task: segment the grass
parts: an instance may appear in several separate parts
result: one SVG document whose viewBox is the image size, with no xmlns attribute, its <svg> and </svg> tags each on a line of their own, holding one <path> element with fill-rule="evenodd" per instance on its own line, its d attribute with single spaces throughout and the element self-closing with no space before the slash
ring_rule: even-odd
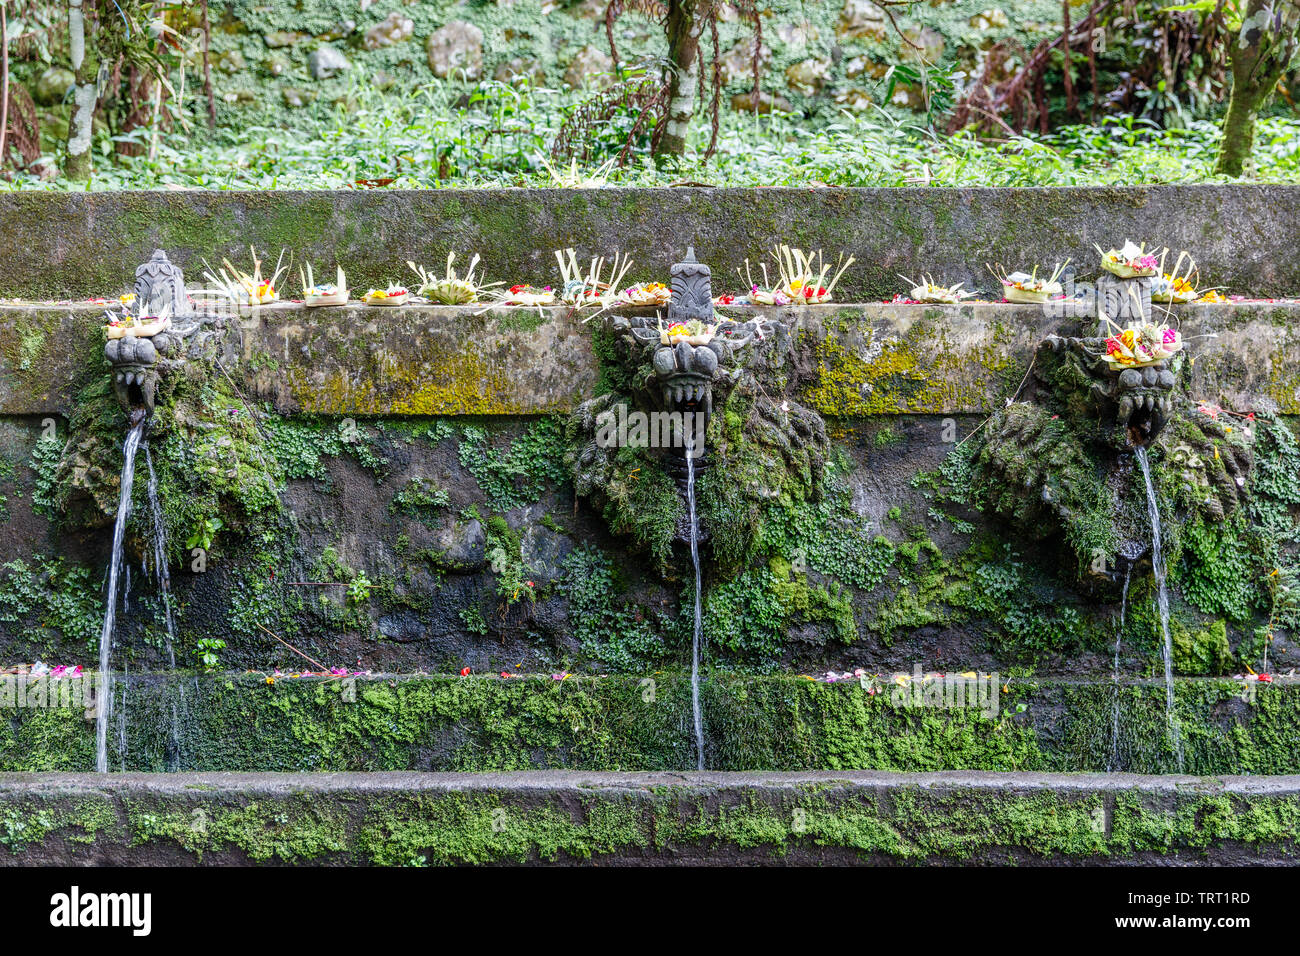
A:
<svg viewBox="0 0 1300 956">
<path fill-rule="evenodd" d="M 632 114 L 617 115 L 594 134 L 589 159 L 576 168 L 548 162 L 549 146 L 578 100 L 570 93 L 485 80 L 465 92 L 434 84 L 401 94 L 386 94 L 358 85 L 329 122 L 312 121 L 298 129 L 252 127 L 217 131 L 207 138 L 181 132 L 160 135 L 155 158 L 104 158 L 89 186 L 19 175 L 0 189 L 141 189 L 145 188 L 284 189 L 338 188 L 378 179 L 395 188 L 551 186 L 568 184 L 575 175 L 590 176 L 619 152 Z M 681 163 L 656 166 L 643 136 L 626 167 L 595 173 L 610 185 L 661 186 L 687 181 L 722 186 L 1032 186 L 1131 185 L 1215 181 L 1212 171 L 1219 135 L 1216 122 L 1190 119 L 1182 129 L 1164 129 L 1129 116 L 1109 116 L 1099 126 L 1065 126 L 1052 133 L 989 141 L 964 132 L 949 136 L 885 112 L 840 115 L 818 127 L 796 115 L 753 116 L 726 111 L 720 131 L 717 154 L 706 164 L 707 122 L 697 122 L 693 152 Z M 1253 181 L 1300 182 L 1300 120 L 1278 116 L 1260 120 Z M 135 138 L 147 143 L 150 133 L 138 130 Z M 100 143 L 106 157 L 112 143 Z"/>
</svg>

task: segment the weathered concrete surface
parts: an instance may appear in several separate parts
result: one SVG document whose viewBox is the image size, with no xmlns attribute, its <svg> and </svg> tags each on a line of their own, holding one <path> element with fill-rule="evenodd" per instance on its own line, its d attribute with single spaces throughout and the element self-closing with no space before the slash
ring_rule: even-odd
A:
<svg viewBox="0 0 1300 956">
<path fill-rule="evenodd" d="M 589 324 L 566 308 L 407 307 L 386 310 L 358 305 L 309 311 L 288 302 L 244 316 L 244 360 L 238 374 L 253 399 L 270 402 L 281 412 L 343 415 L 526 414 L 564 412 L 591 395 L 599 374 Z M 1053 317 L 1040 307 L 968 302 L 959 306 L 853 304 L 758 310 L 793 327 L 815 378 L 804 391 L 807 402 L 827 416 L 987 413 L 1001 405 L 1021 381 L 1036 346 L 1047 333 L 1065 331 L 1074 320 Z M 1300 413 L 1300 303 L 1290 301 L 1179 306 L 1171 310 L 1196 358 L 1189 383 L 1192 397 L 1244 410 L 1267 398 L 1288 415 Z M 0 415 L 49 415 L 68 411 L 73 381 L 89 362 L 99 362 L 102 306 L 45 304 L 0 306 Z M 732 309 L 739 316 L 756 310 Z"/>
<path fill-rule="evenodd" d="M 1017 862 L 1030 864 L 1115 863 L 1287 863 L 1297 854 L 1293 824 L 1300 810 L 1300 777 L 1174 777 L 1042 775 L 965 772 L 913 774 L 865 773 L 601 773 L 533 772 L 493 774 L 350 774 L 0 775 L 0 812 L 10 826 L 0 862 L 30 864 L 308 863 L 480 863 L 716 864 Z"/>
<path fill-rule="evenodd" d="M 1081 265 L 1095 263 L 1094 242 L 1106 249 L 1128 238 L 1193 254 L 1204 282 L 1245 294 L 1271 296 L 1300 293 L 1300 262 L 1290 251 L 1300 246 L 1300 186 L 1199 185 L 1116 188 L 681 189 L 346 191 L 265 192 L 187 191 L 67 193 L 11 192 L 0 198 L 0 296 L 82 297 L 121 292 L 139 264 L 160 246 L 198 282 L 203 262 L 246 261 L 250 243 L 273 261 L 283 247 L 316 264 L 319 274 L 330 274 L 337 260 L 355 286 L 380 285 L 406 274 L 406 259 L 441 264 L 448 250 L 482 254 L 490 279 L 512 282 L 556 283 L 553 250 L 573 246 L 583 256 L 628 253 L 637 262 L 634 278 L 666 277 L 668 266 L 692 243 L 717 276 L 732 279 L 747 257 L 757 263 L 779 242 L 858 257 L 842 288 L 844 298 L 886 299 L 904 288 L 897 273 L 994 290 L 985 263 L 1001 263 L 1010 269 L 1071 259 Z"/>
</svg>

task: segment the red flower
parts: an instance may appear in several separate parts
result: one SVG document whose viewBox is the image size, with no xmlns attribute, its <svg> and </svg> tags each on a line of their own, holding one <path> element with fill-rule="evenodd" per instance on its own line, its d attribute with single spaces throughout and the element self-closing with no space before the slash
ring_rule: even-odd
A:
<svg viewBox="0 0 1300 956">
<path fill-rule="evenodd" d="M 501 671 L 499 675 L 502 679 L 508 679 L 511 675 L 505 671 Z"/>
<path fill-rule="evenodd" d="M 467 666 L 462 668 L 460 672 L 460 676 L 464 677 L 465 676 L 469 676 L 471 672 L 471 668 Z"/>
<path fill-rule="evenodd" d="M 1257 675 L 1260 682 L 1272 683 L 1273 679 L 1272 675 L 1267 673 Z"/>
<path fill-rule="evenodd" d="M 527 289 L 527 285 L 522 284 L 513 286 L 508 291 L 513 294 L 517 294 Z"/>
</svg>

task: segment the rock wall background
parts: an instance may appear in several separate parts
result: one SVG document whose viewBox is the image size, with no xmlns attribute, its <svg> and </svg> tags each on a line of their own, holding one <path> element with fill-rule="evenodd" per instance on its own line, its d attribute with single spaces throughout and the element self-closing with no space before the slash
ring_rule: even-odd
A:
<svg viewBox="0 0 1300 956">
<path fill-rule="evenodd" d="M 495 2 L 372 0 L 215 0 L 210 4 L 213 78 L 221 127 L 296 124 L 331 113 L 368 89 L 399 91 L 425 86 L 459 96 L 466 83 L 529 76 L 538 85 L 579 91 L 599 88 L 611 67 L 602 0 L 503 0 Z M 885 105 L 883 79 L 893 63 L 926 60 L 944 70 L 974 70 L 984 50 L 1000 39 L 1014 34 L 1030 49 L 1041 38 L 1059 31 L 1062 7 L 1053 0 L 991 0 L 987 3 L 931 0 L 896 14 L 900 28 L 917 49 L 902 42 L 879 7 L 867 0 L 765 0 L 763 10 L 763 91 L 782 107 L 830 117 L 838 110 L 865 111 L 881 104 L 901 113 L 924 109 L 925 99 L 920 87 L 902 82 Z M 720 28 L 728 101 L 743 107 L 751 86 L 752 30 L 732 12 Z M 17 77 L 29 87 L 55 132 L 66 128 L 66 106 L 60 106 L 71 78 L 57 48 L 53 65 L 16 64 Z M 663 56 L 667 48 L 661 28 L 643 15 L 630 11 L 618 22 L 615 35 L 623 63 Z M 201 116 L 202 71 L 192 70 L 187 98 Z M 197 8 L 176 22 L 181 33 L 198 28 Z"/>
</svg>

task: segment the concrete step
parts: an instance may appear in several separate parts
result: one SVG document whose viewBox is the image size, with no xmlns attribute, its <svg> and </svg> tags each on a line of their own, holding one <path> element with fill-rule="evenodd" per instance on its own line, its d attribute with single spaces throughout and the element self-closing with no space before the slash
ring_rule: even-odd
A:
<svg viewBox="0 0 1300 956">
<path fill-rule="evenodd" d="M 1300 776 L 1220 777 L 998 773 L 609 773 L 537 772 L 491 774 L 411 774 L 192 773 L 160 775 L 0 774 L 0 864 L 297 864 L 364 863 L 399 866 L 513 863 L 592 864 L 907 864 L 984 863 L 1040 865 L 1091 863 L 1158 865 L 1219 864 L 1282 865 L 1294 862 L 1297 852 L 1295 821 L 1300 817 Z"/>
</svg>

